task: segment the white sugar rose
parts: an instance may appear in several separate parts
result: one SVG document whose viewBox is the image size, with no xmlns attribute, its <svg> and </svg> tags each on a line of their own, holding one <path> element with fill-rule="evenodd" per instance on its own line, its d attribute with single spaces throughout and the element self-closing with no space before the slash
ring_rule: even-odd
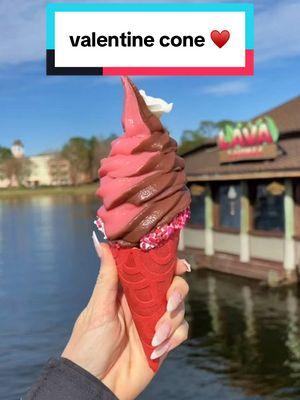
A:
<svg viewBox="0 0 300 400">
<path fill-rule="evenodd" d="M 144 90 L 139 91 L 145 101 L 146 104 L 149 109 L 153 114 L 159 118 L 161 117 L 163 113 L 168 113 L 172 110 L 173 106 L 173 103 L 168 103 L 162 99 L 149 96 L 147 96 Z"/>
</svg>

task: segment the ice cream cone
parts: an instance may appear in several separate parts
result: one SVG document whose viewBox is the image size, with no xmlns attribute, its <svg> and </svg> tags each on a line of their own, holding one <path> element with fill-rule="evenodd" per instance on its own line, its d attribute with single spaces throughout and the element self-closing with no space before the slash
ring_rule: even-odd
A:
<svg viewBox="0 0 300 400">
<path fill-rule="evenodd" d="M 124 133 L 111 143 L 111 150 L 108 156 L 101 160 L 101 166 L 99 170 L 100 186 L 97 192 L 103 203 L 98 211 L 96 224 L 108 240 L 117 265 L 119 277 L 138 333 L 149 364 L 153 371 L 158 370 L 159 360 L 151 360 L 151 355 L 154 349 L 151 345 L 157 323 L 166 310 L 166 295 L 174 275 L 177 257 L 176 255 L 179 233 L 189 215 L 190 194 L 185 184 L 184 160 L 176 154 L 177 144 L 170 136 L 158 117 L 149 109 L 143 97 L 130 79 L 126 77 L 122 79 L 125 95 L 124 109 L 122 121 Z"/>
<path fill-rule="evenodd" d="M 159 364 L 159 359 L 151 360 L 150 357 L 154 349 L 151 343 L 155 332 L 155 328 L 158 321 L 166 311 L 166 295 L 174 276 L 177 260 L 177 249 L 179 237 L 179 231 L 177 231 L 164 243 L 160 246 L 148 251 L 145 251 L 139 248 L 125 248 L 117 247 L 112 244 L 110 246 L 117 266 L 119 277 L 121 283 L 137 330 L 149 365 L 153 371 L 157 371 Z"/>
</svg>

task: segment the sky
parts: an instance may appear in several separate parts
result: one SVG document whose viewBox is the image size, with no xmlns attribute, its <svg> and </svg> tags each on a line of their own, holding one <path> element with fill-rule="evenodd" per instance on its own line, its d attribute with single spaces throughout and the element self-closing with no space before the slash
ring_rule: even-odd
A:
<svg viewBox="0 0 300 400">
<path fill-rule="evenodd" d="M 26 154 L 31 155 L 58 149 L 72 136 L 106 136 L 112 133 L 122 134 L 121 120 L 123 97 L 122 86 L 118 77 L 75 77 L 45 76 L 45 14 L 46 0 L 0 0 L 0 145 L 9 147 L 15 139 L 21 139 L 25 146 Z M 175 103 L 171 113 L 163 117 L 163 121 L 174 138 L 179 139 L 184 129 L 196 129 L 200 121 L 205 120 L 219 121 L 223 119 L 248 120 L 300 94 L 300 0 L 258 0 L 253 2 L 255 9 L 255 76 L 240 77 L 133 77 L 134 82 L 148 94 Z"/>
</svg>

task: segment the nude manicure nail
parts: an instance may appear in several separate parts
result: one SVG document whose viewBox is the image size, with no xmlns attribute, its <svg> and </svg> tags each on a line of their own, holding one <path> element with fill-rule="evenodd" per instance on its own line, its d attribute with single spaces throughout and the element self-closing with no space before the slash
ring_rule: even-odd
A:
<svg viewBox="0 0 300 400">
<path fill-rule="evenodd" d="M 184 259 L 181 261 L 185 264 L 187 272 L 191 272 L 191 265 L 187 262 L 188 261 Z"/>
<path fill-rule="evenodd" d="M 179 305 L 182 301 L 182 295 L 177 291 L 175 291 L 170 297 L 167 304 L 167 312 L 173 312 Z"/>
<path fill-rule="evenodd" d="M 171 327 L 170 327 L 169 323 L 165 322 L 160 325 L 155 334 L 152 340 L 152 346 L 155 347 L 159 345 L 167 339 L 171 331 Z"/>
<path fill-rule="evenodd" d="M 92 236 L 92 237 L 95 249 L 97 254 L 100 259 L 101 257 L 101 246 L 96 234 L 94 230 Z"/>
<path fill-rule="evenodd" d="M 162 346 L 158 350 L 158 348 L 153 351 L 150 357 L 152 360 L 156 359 L 160 357 L 167 352 L 171 348 L 171 344 L 172 343 L 168 342 Z"/>
</svg>

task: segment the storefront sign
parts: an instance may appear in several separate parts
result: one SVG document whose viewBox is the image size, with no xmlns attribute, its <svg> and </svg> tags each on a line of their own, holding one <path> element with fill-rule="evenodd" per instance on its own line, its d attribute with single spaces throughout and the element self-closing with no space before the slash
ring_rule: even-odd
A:
<svg viewBox="0 0 300 400">
<path fill-rule="evenodd" d="M 220 163 L 229 163 L 247 160 L 263 160 L 276 158 L 278 153 L 277 143 L 279 136 L 278 128 L 273 120 L 269 117 L 265 117 L 257 120 L 258 121 L 247 123 L 240 123 L 236 125 L 227 124 L 221 132 L 220 132 L 218 140 Z"/>
<path fill-rule="evenodd" d="M 205 187 L 205 186 L 197 184 L 192 184 L 190 188 L 191 195 L 194 196 L 201 196 L 204 192 L 206 188 Z"/>
<path fill-rule="evenodd" d="M 280 196 L 284 193 L 285 189 L 285 188 L 284 184 L 281 183 L 276 181 L 272 181 L 266 188 L 268 193 L 269 193 L 274 196 Z"/>
</svg>

